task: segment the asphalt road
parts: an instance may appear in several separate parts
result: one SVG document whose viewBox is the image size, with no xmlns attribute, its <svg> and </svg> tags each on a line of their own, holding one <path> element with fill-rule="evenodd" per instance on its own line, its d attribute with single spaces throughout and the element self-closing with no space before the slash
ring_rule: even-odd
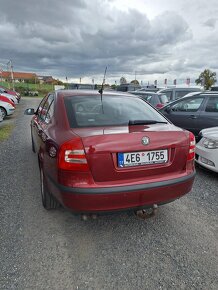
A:
<svg viewBox="0 0 218 290">
<path fill-rule="evenodd" d="M 9 140 L 0 144 L 0 256 L 0 289 L 59 289 L 77 289 L 81 290 L 92 289 L 156 289 L 218 289 L 218 180 L 217 175 L 198 168 L 193 191 L 181 199 L 160 208 L 156 217 L 145 221 L 139 220 L 133 215 L 125 214 L 107 215 L 95 220 L 82 221 L 79 217 L 63 209 L 48 212 L 41 205 L 39 174 L 37 164 L 37 158 L 31 150 L 31 145 L 29 125 L 31 116 L 23 116 L 24 109 L 28 107 L 36 107 L 40 100 L 36 98 L 23 98 L 16 112 L 16 126 Z"/>
</svg>

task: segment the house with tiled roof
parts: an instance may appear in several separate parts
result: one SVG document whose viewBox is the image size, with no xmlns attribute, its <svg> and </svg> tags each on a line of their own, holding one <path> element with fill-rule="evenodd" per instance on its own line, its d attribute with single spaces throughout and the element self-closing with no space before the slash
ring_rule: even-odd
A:
<svg viewBox="0 0 218 290">
<path fill-rule="evenodd" d="M 15 82 L 24 82 L 28 80 L 34 80 L 34 81 L 38 79 L 37 75 L 35 73 L 19 72 L 13 72 L 13 78 Z M 10 81 L 12 80 L 12 76 L 11 72 L 6 71 L 2 71 L 1 73 L 0 71 L 0 79 L 2 79 L 2 81 Z"/>
<path fill-rule="evenodd" d="M 39 82 L 41 83 L 54 84 L 55 80 L 52 76 L 38 76 Z"/>
</svg>

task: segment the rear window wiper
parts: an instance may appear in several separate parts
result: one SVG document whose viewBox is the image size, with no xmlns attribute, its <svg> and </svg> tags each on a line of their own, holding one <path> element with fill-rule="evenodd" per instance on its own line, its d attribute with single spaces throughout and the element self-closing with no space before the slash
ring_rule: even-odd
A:
<svg viewBox="0 0 218 290">
<path fill-rule="evenodd" d="M 155 124 L 160 123 L 164 124 L 168 124 L 168 122 L 161 121 L 151 120 L 129 120 L 128 126 L 129 125 L 144 125 Z"/>
</svg>

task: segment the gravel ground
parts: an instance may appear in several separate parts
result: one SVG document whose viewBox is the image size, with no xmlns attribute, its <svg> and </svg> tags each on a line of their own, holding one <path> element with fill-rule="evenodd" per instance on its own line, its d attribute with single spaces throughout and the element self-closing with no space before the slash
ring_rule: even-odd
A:
<svg viewBox="0 0 218 290">
<path fill-rule="evenodd" d="M 181 199 L 160 208 L 156 217 L 145 221 L 139 220 L 133 215 L 124 213 L 103 216 L 96 220 L 81 221 L 80 217 L 73 214 L 63 209 L 47 212 L 41 205 L 39 177 L 36 154 L 32 154 L 29 125 L 31 116 L 23 116 L 24 109 L 28 107 L 36 107 L 40 100 L 36 98 L 23 98 L 12 121 L 16 120 L 16 126 L 10 139 L 0 144 L 1 183 L 0 192 L 1 201 L 0 206 L 0 290 L 11 289 L 73 289 L 77 290 L 96 289 L 185 289 L 218 289 L 218 191 L 218 181 L 217 174 L 198 169 L 193 191 Z"/>
</svg>

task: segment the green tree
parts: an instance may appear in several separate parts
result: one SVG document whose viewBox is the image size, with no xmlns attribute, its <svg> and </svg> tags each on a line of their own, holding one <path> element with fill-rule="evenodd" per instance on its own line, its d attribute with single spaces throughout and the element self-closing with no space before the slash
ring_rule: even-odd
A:
<svg viewBox="0 0 218 290">
<path fill-rule="evenodd" d="M 112 89 L 116 90 L 116 86 L 117 87 L 114 83 L 113 85 L 112 83 L 111 88 Z"/>
<path fill-rule="evenodd" d="M 217 80 L 216 77 L 216 72 L 213 72 L 209 69 L 205 69 L 199 76 L 195 81 L 196 84 L 200 84 L 205 87 L 204 88 L 205 90 L 209 90 L 211 87 L 211 86 L 215 84 Z"/>
<path fill-rule="evenodd" d="M 121 77 L 120 80 L 120 84 L 126 84 L 127 82 L 126 78 L 125 77 Z"/>
<path fill-rule="evenodd" d="M 139 84 L 138 80 L 134 79 L 136 80 L 132 80 L 131 83 L 132 84 L 139 85 Z"/>
</svg>

